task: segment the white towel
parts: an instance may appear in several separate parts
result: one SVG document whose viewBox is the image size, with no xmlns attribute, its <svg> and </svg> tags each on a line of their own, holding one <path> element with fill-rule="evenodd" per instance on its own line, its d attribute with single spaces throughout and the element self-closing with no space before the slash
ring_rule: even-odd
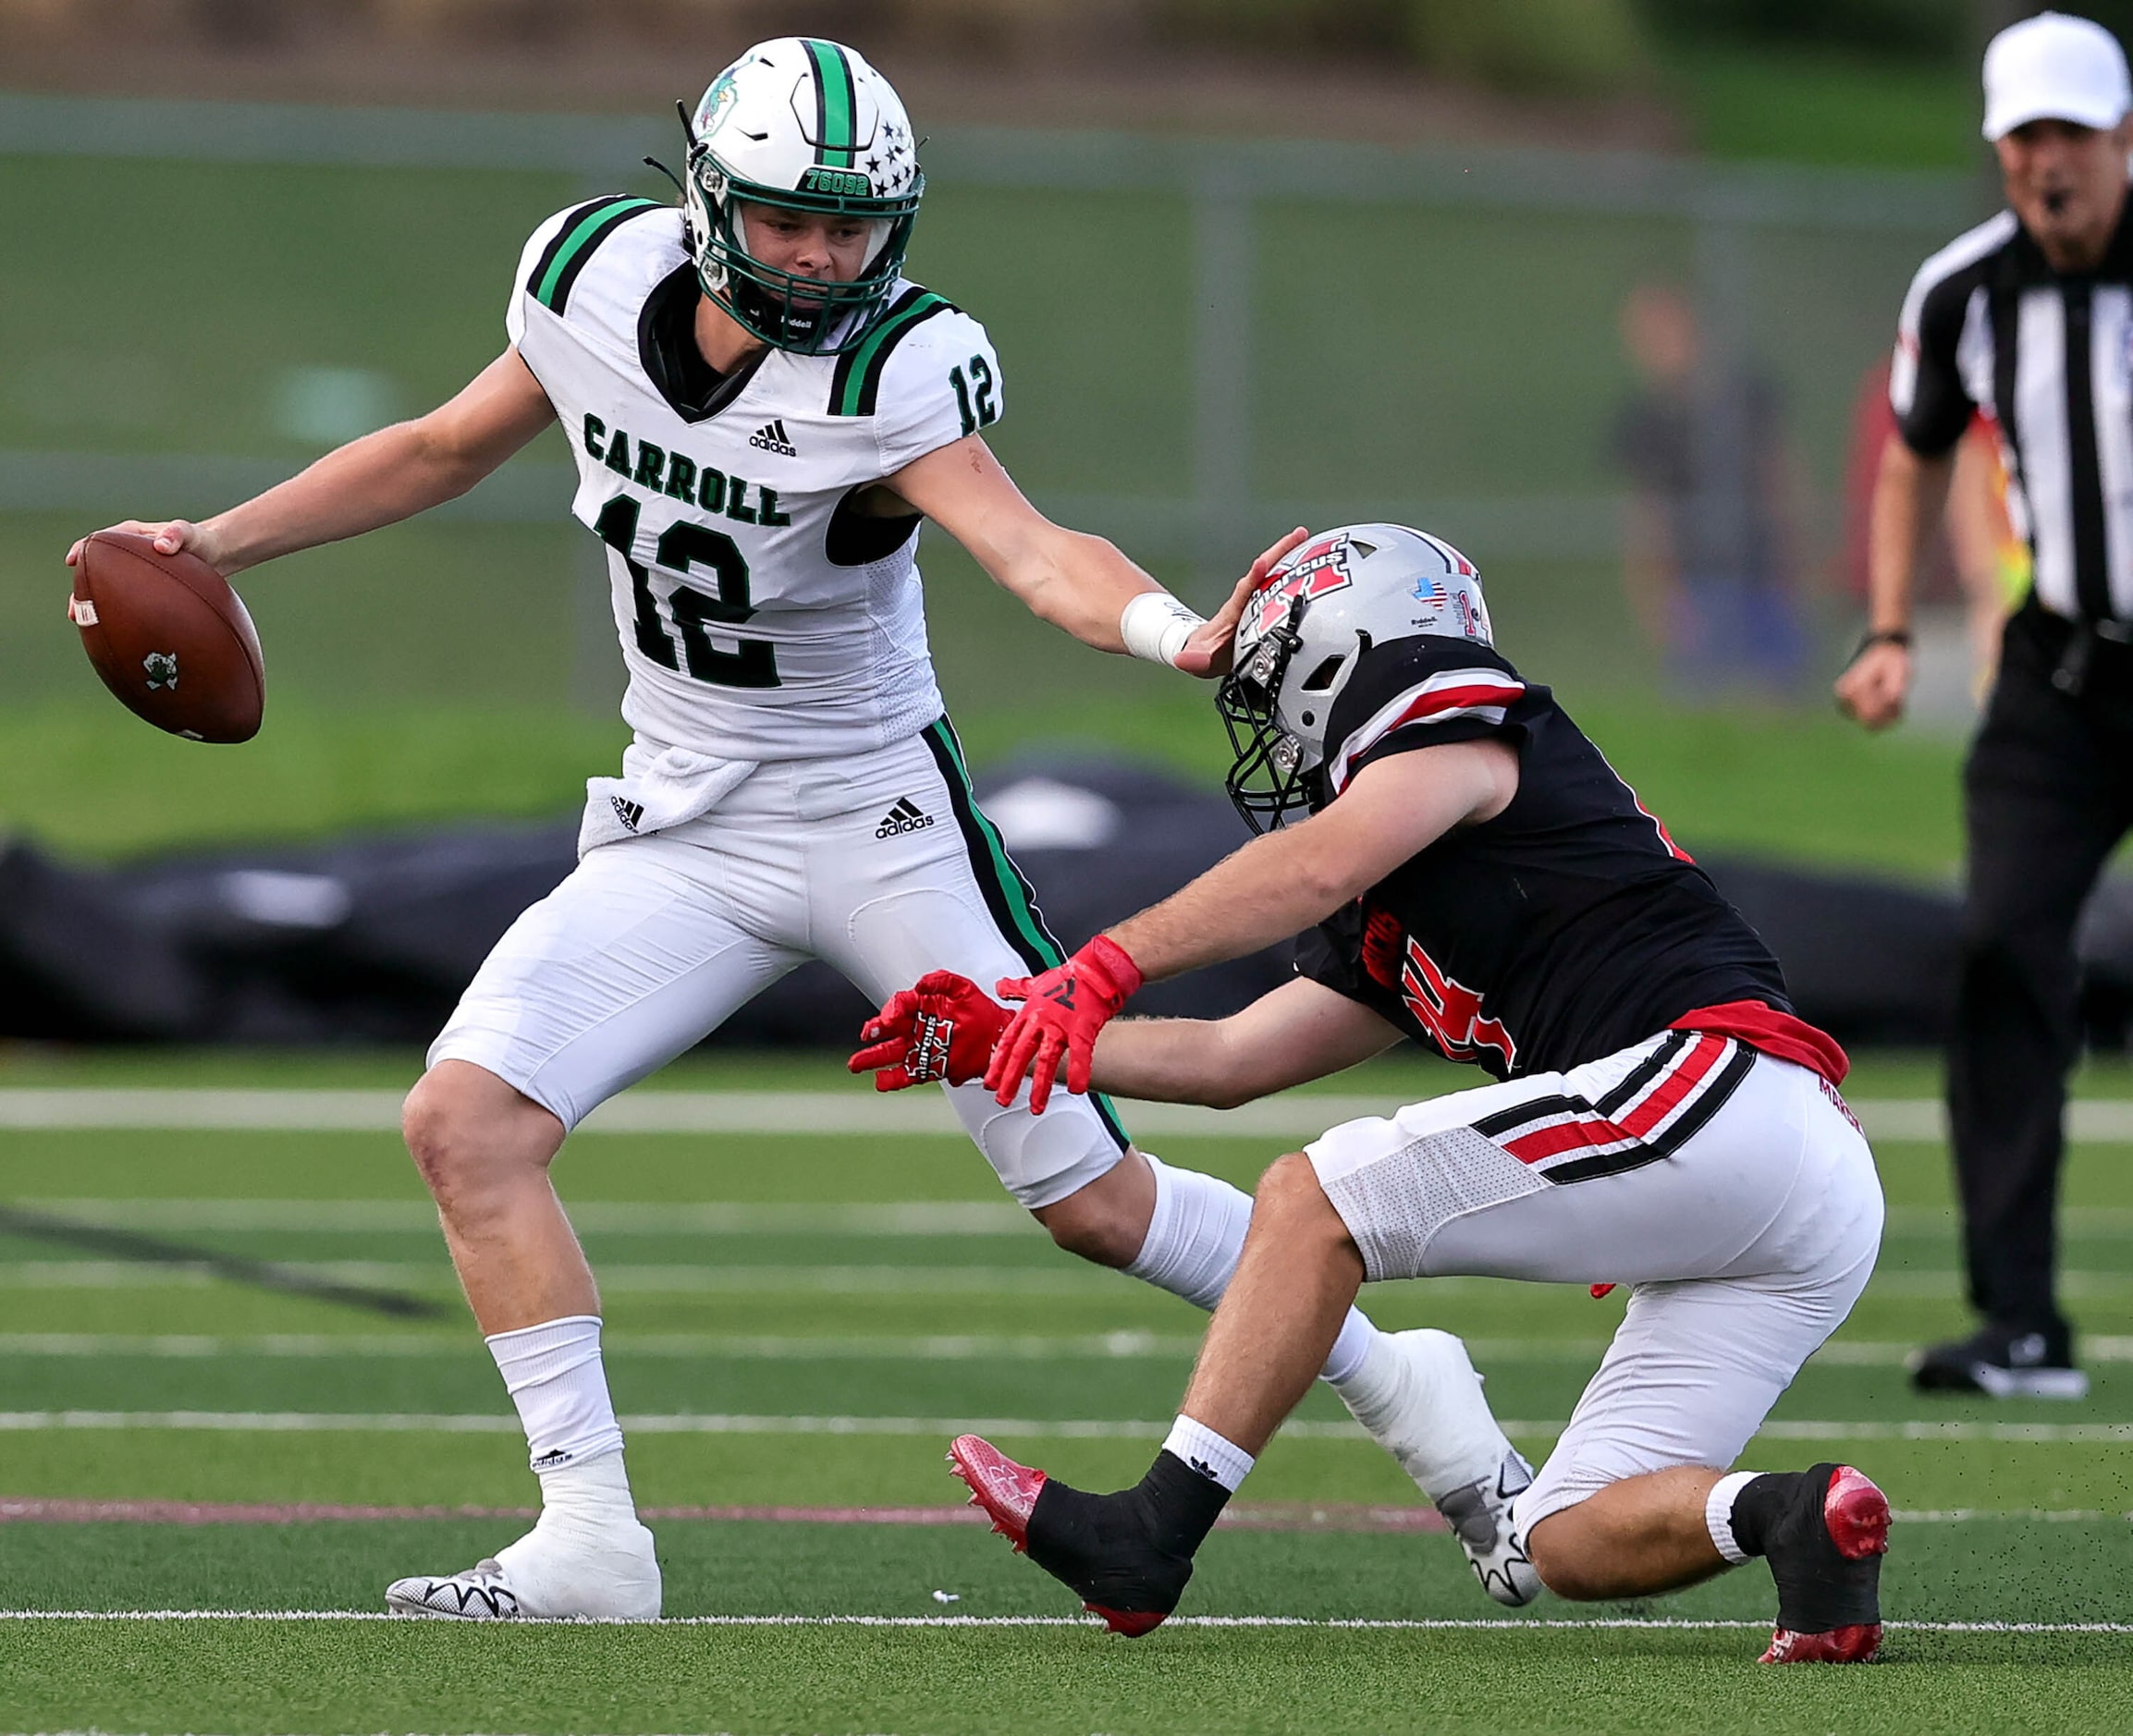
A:
<svg viewBox="0 0 2133 1736">
<path fill-rule="evenodd" d="M 704 816 L 758 768 L 758 763 L 720 758 L 674 747 L 655 751 L 640 742 L 625 752 L 623 776 L 587 779 L 588 799 L 578 841 L 580 857 L 595 848 L 663 830 Z"/>
</svg>

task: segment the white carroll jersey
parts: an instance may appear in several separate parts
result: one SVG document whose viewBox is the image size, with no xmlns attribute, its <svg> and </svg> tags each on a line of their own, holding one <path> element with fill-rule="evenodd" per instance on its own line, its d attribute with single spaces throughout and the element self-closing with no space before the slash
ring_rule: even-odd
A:
<svg viewBox="0 0 2133 1736">
<path fill-rule="evenodd" d="M 544 222 L 525 246 L 507 317 L 509 336 L 555 406 L 579 471 L 573 514 L 607 544 L 614 611 L 629 679 L 622 715 L 644 741 L 755 762 L 866 752 L 910 737 L 943 712 L 926 641 L 913 518 L 864 518 L 851 508 L 854 495 L 921 457 L 996 421 L 1002 406 L 999 367 L 982 326 L 940 297 L 900 279 L 883 313 L 860 343 L 842 355 L 811 356 L 773 349 L 728 379 L 715 374 L 693 342 L 698 289 L 678 208 L 616 195 L 572 208 Z"/>
</svg>

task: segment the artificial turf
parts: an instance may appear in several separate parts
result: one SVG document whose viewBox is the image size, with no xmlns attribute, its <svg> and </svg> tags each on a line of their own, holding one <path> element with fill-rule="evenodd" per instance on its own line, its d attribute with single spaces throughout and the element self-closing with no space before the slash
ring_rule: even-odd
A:
<svg viewBox="0 0 2133 1736">
<path fill-rule="evenodd" d="M 1737 1630 L 1454 1632 L 1177 1630 L 1134 1644 L 1062 1630 L 442 1629 L 423 1624 L 292 1626 L 253 1623 L 92 1626 L 12 1623 L 4 1706 L 18 1729 L 350 1730 L 1004 1732 L 1186 1736 L 1197 1732 L 1619 1732 L 1638 1736 L 1681 1731 L 1946 1733 L 1950 1736 L 2123 1731 L 2133 1719 L 2133 1645 L 2047 1635 L 1899 1634 L 1889 1664 L 1867 1669 L 1758 1669 L 1755 1634 Z"/>
<path fill-rule="evenodd" d="M 1736 1620 L 1750 1627 L 1465 1630 L 1176 1626 L 1130 1646 L 1073 1627 L 688 1626 L 496 1632 L 400 1623 L 0 1620 L 0 1730 L 2088 1730 L 2133 1725 L 2133 1638 L 2106 1632 L 2007 1634 L 1893 1627 L 1884 1668 L 1850 1671 L 1756 1669 L 1771 1586 L 1757 1568 L 1635 1609 L 1538 1605 L 1539 1620 Z M 965 1215 L 960 1234 L 884 1216 L 807 1233 L 777 1217 L 691 1220 L 686 1205 L 996 1200 L 980 1165 L 952 1138 L 602 1136 L 575 1143 L 557 1170 L 608 1288 L 609 1365 L 646 1506 L 944 1506 L 958 1493 L 939 1461 L 948 1434 L 978 1419 L 1006 1420 L 1008 1449 L 1084 1485 L 1113 1487 L 1139 1473 L 1181 1387 L 1199 1320 L 1176 1301 L 1071 1262 L 1011 1213 Z M 14 1130 L 0 1134 L 0 1200 L 239 1255 L 400 1285 L 444 1311 L 418 1321 L 23 1238 L 0 1237 L 0 1497 L 514 1509 L 534 1498 L 507 1405 L 460 1305 L 414 1179 L 390 1134 Z M 1898 1622 L 2097 1623 L 2133 1609 L 2133 1370 L 2113 1348 L 2133 1336 L 2133 1192 L 2117 1148 L 2078 1145 L 2068 1176 L 2068 1263 L 2100 1359 L 2084 1405 L 1926 1401 L 1906 1388 L 1901 1351 L 1960 1323 L 1943 1154 L 1936 1144 L 1879 1142 L 1894 1216 L 1881 1271 L 1845 1330 L 1802 1374 L 1746 1462 L 1783 1466 L 1837 1457 L 1867 1465 L 1904 1513 L 1887 1571 L 1887 1613 Z M 402 1517 L 285 1523 L 0 1522 L 0 1604 L 18 1609 L 375 1611 L 386 1579 L 466 1564 L 515 1534 L 518 1519 Z M 1073 1601 L 979 1527 L 661 1519 L 670 1616 L 1069 1619 Z M 1420 1621 L 1496 1620 L 1441 1534 L 1224 1530 L 1206 1549 L 1187 1615 Z M 1544 1453 L 1621 1308 L 1573 1290 L 1473 1280 L 1381 1287 L 1366 1299 L 1383 1322 L 1461 1330 L 1529 1452 Z M 1251 1501 L 1416 1506 L 1413 1487 L 1318 1394 L 1253 1475 Z M 15 1055 L 0 1085 L 387 1085 L 408 1070 L 391 1059 L 146 1061 Z M 665 1084 L 839 1089 L 832 1062 L 705 1057 Z M 1166 1156 L 1248 1180 L 1276 1144 L 1236 1137 L 1165 1142 Z M 1390 1062 L 1337 1082 L 1342 1093 L 1409 1098 L 1456 1082 L 1448 1070 Z M 1855 1084 L 1861 1101 L 1931 1094 L 1930 1066 L 1869 1057 Z M 2123 1070 L 2101 1068 L 2085 1088 L 2123 1093 Z"/>
</svg>

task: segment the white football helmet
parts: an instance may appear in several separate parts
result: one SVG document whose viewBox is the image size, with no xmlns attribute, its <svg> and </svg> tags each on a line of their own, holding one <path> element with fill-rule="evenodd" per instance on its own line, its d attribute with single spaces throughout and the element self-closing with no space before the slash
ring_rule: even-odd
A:
<svg viewBox="0 0 2133 1736">
<path fill-rule="evenodd" d="M 1241 815 L 1256 833 L 1279 823 L 1290 810 L 1310 805 L 1322 765 L 1329 715 L 1364 653 L 1378 642 L 1425 635 L 1460 638 L 1490 646 L 1492 632 L 1477 569 L 1454 546 L 1426 532 L 1386 522 L 1345 526 L 1309 539 L 1280 562 L 1247 600 L 1234 640 L 1232 673 L 1218 687 L 1217 700 L 1236 755 L 1225 785 Z"/>
<path fill-rule="evenodd" d="M 891 85 L 855 51 L 826 40 L 789 37 L 758 43 L 721 73 L 684 121 L 688 145 L 683 189 L 687 237 L 704 293 L 753 335 L 778 348 L 814 354 L 838 354 L 858 344 L 885 303 L 902 265 L 924 185 L 908 117 Z M 748 202 L 858 216 L 871 226 L 863 274 L 851 283 L 824 283 L 767 265 L 751 254 L 740 207 Z"/>
</svg>

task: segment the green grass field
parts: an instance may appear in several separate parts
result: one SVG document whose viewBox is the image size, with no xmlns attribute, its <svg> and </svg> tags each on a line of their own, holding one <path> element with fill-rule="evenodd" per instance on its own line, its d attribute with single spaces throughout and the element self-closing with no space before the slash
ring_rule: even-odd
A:
<svg viewBox="0 0 2133 1736">
<path fill-rule="evenodd" d="M 959 1139 L 917 1133 L 582 1133 L 557 1171 L 606 1288 L 609 1364 L 640 1500 L 657 1517 L 670 1625 L 480 1631 L 369 1620 L 394 1575 L 461 1565 L 514 1536 L 535 1493 L 506 1399 L 459 1302 L 426 1204 L 388 1124 L 411 1057 L 0 1057 L 0 1729 L 21 1730 L 2113 1730 L 2133 1724 L 2133 1633 L 2092 1631 L 2133 1604 L 2133 1191 L 2123 1147 L 2078 1145 L 2068 1180 L 2067 1282 L 2097 1383 L 2081 1406 L 1921 1400 L 1904 1384 L 1903 1351 L 1961 1323 L 1943 1153 L 1935 1143 L 1876 1140 L 1894 1213 L 1881 1270 L 1853 1319 L 1788 1392 L 1747 1461 L 1775 1467 L 1841 1456 L 1869 1467 L 1902 1513 L 1885 1581 L 1889 1662 L 1873 1669 L 1768 1671 L 1754 1666 L 1772 1597 L 1761 1569 L 1637 1607 L 1541 1605 L 1514 1617 L 1479 1597 L 1449 1538 L 1413 1528 L 1416 1494 L 1321 1391 L 1269 1453 L 1243 1497 L 1261 1522 L 1214 1538 L 1178 1623 L 1132 1644 L 1085 1629 L 1066 1595 L 977 1526 L 947 1522 L 946 1438 L 981 1421 L 1023 1456 L 1098 1487 L 1136 1477 L 1176 1402 L 1200 1323 L 1183 1303 L 1060 1255 L 1004 1201 Z M 1621 1310 L 1576 1291 L 1462 1279 L 1383 1287 L 1366 1299 L 1385 1325 L 1436 1324 L 1465 1334 L 1516 1438 L 1544 1453 Z M 241 1094 L 304 1088 L 362 1092 L 377 1131 L 55 1126 L 64 1117 L 113 1119 L 141 1086 L 239 1092 L 157 1114 L 213 1122 L 306 1102 Z M 646 1088 L 822 1094 L 791 1100 L 838 1127 L 892 1113 L 820 1057 L 689 1059 Z M 251 1260 L 435 1308 L 414 1318 L 216 1275 L 211 1260 Z M 1870 1058 L 1850 1090 L 1872 1127 L 1936 1092 L 1927 1062 Z M 1150 1137 L 1167 1157 L 1248 1180 L 1292 1136 Z M 1462 1082 L 1449 1068 L 1390 1060 L 1330 1087 L 1398 1101 Z M 2085 1095 L 2133 1097 L 2133 1075 L 2093 1069 Z M 151 1259 L 97 1231 L 176 1243 Z M 1316 1124 L 1306 1093 L 1289 1101 L 1298 1129 Z M 111 1503 L 228 1504 L 236 1512 Z M 717 1098 L 714 1125 L 752 1100 Z"/>
</svg>

